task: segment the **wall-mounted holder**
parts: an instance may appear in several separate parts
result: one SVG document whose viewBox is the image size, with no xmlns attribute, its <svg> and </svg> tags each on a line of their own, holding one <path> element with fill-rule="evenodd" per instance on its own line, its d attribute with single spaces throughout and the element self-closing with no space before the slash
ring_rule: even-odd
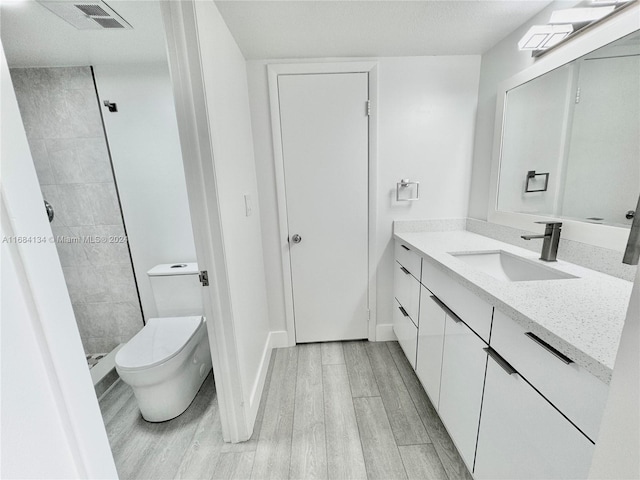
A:
<svg viewBox="0 0 640 480">
<path fill-rule="evenodd" d="M 105 107 L 107 107 L 110 112 L 118 112 L 117 105 L 115 102 L 111 102 L 108 100 L 104 100 L 103 103 Z"/>
<path fill-rule="evenodd" d="M 419 182 L 412 182 L 408 179 L 403 179 L 397 183 L 396 194 L 396 201 L 400 202 L 403 201 L 414 201 L 419 199 Z"/>
<path fill-rule="evenodd" d="M 547 191 L 549 179 L 549 173 L 538 173 L 534 170 L 527 172 L 526 181 L 525 193 L 540 192 Z M 530 184 L 531 180 L 544 175 L 544 187 L 536 189 L 531 187 Z"/>
</svg>

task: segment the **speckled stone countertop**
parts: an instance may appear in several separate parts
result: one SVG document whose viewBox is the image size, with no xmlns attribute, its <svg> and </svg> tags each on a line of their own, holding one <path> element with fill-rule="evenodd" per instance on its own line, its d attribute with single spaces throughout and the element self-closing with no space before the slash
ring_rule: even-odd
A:
<svg viewBox="0 0 640 480">
<path fill-rule="evenodd" d="M 610 381 L 633 283 L 563 261 L 545 262 L 538 259 L 539 254 L 503 242 L 462 230 L 441 232 L 395 233 L 395 238 L 405 242 L 421 254 L 423 258 L 505 314 L 536 334 L 607 384 Z M 502 250 L 573 275 L 580 278 L 539 281 L 510 282 L 499 280 L 451 255 L 448 253 L 493 251 Z"/>
</svg>

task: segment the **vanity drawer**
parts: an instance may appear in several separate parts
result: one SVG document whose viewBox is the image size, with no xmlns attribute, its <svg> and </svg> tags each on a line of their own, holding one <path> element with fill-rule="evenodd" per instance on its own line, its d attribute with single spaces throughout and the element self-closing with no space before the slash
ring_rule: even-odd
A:
<svg viewBox="0 0 640 480">
<path fill-rule="evenodd" d="M 421 266 L 422 260 L 421 256 L 416 253 L 406 244 L 397 240 L 395 243 L 395 260 L 409 271 L 416 279 L 420 280 L 421 276 Z"/>
<path fill-rule="evenodd" d="M 402 312 L 400 303 L 394 300 L 393 329 L 399 343 L 414 371 L 416 367 L 416 360 L 417 338 L 418 330 L 411 319 Z"/>
<path fill-rule="evenodd" d="M 487 303 L 468 290 L 427 261 L 424 261 L 422 267 L 422 284 L 427 288 L 451 310 L 459 317 L 477 334 L 486 342 L 489 343 L 493 310 L 493 306 Z"/>
<path fill-rule="evenodd" d="M 398 262 L 394 262 L 394 294 L 396 299 L 400 304 L 404 308 L 415 325 L 418 326 L 419 303 L 420 297 L 420 282 L 415 278 Z"/>
<path fill-rule="evenodd" d="M 532 337 L 530 332 L 497 309 L 494 315 L 491 346 L 543 395 L 593 441 L 597 440 L 600 423 L 608 394 L 608 386 L 583 368 L 575 364 L 568 357 L 560 358 L 555 354 L 552 346 L 546 346 L 540 343 L 539 337 Z"/>
</svg>

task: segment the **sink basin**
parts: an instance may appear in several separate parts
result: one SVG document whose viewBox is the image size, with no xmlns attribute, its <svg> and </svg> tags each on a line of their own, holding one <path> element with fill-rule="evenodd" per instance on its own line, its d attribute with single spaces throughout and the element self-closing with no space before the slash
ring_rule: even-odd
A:
<svg viewBox="0 0 640 480">
<path fill-rule="evenodd" d="M 538 263 L 501 250 L 497 251 L 491 251 L 467 253 L 468 252 L 450 252 L 451 255 L 499 280 L 512 282 L 567 279 L 579 278 L 573 275 L 547 267 Z"/>
</svg>

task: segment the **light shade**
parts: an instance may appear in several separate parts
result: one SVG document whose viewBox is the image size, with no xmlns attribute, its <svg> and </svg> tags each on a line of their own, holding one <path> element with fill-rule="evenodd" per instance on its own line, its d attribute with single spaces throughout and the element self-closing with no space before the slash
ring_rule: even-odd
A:
<svg viewBox="0 0 640 480">
<path fill-rule="evenodd" d="M 565 24 L 561 25 L 535 25 L 531 27 L 518 43 L 519 50 L 545 50 L 555 45 L 564 39 L 573 32 L 573 26 L 570 24 Z"/>
<path fill-rule="evenodd" d="M 552 12 L 549 24 L 565 24 L 588 23 L 598 20 L 611 13 L 616 9 L 615 5 L 608 6 L 604 6 L 584 8 L 576 8 L 557 10 Z"/>
</svg>

